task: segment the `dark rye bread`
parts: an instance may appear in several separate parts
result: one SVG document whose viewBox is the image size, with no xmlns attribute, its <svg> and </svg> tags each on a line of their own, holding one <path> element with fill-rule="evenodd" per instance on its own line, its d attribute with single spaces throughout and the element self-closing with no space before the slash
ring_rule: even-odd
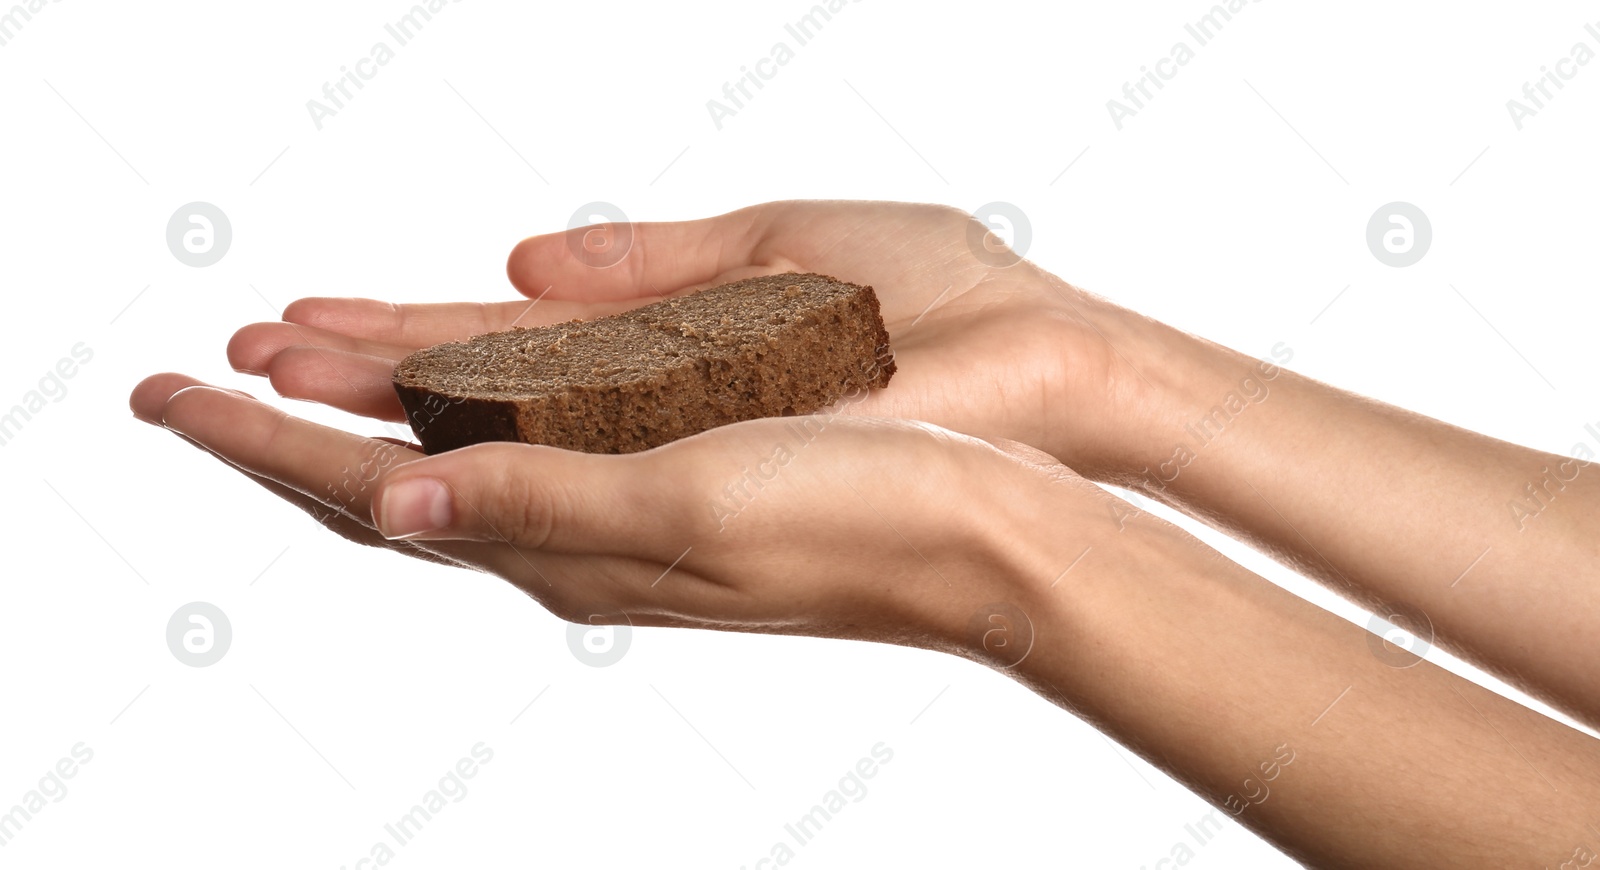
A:
<svg viewBox="0 0 1600 870">
<path fill-rule="evenodd" d="M 593 453 L 626 453 L 644 450 L 718 426 L 756 418 L 809 413 L 827 407 L 849 393 L 887 385 L 895 368 L 874 290 L 815 274 L 788 273 L 742 280 L 603 318 L 495 333 L 416 351 L 396 365 L 394 384 L 413 429 L 426 453 L 433 454 L 485 441 L 519 441 Z"/>
</svg>

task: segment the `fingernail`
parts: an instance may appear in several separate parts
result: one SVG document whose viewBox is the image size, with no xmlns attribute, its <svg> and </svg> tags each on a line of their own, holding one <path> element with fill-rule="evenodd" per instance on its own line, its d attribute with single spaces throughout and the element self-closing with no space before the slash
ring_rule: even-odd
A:
<svg viewBox="0 0 1600 870">
<path fill-rule="evenodd" d="M 389 485 L 384 491 L 378 502 L 374 520 L 381 534 L 390 540 L 407 538 L 449 527 L 453 520 L 453 499 L 449 488 L 440 480 L 429 477 L 414 477 Z"/>
</svg>

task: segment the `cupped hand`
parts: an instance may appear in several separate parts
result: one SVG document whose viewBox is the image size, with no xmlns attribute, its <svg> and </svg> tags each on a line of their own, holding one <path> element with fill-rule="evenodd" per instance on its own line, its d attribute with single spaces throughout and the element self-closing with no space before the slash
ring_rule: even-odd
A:
<svg viewBox="0 0 1600 870">
<path fill-rule="evenodd" d="M 1067 284 L 1011 252 L 970 215 L 944 206 L 852 201 L 792 201 L 763 204 L 709 219 L 682 222 L 599 225 L 525 239 L 510 254 L 507 273 L 523 299 L 490 303 L 396 304 L 363 299 L 307 298 L 289 305 L 281 323 L 252 324 L 236 333 L 227 350 L 235 369 L 269 376 L 276 391 L 384 420 L 405 420 L 390 382 L 394 363 L 421 347 L 492 331 L 598 317 L 745 277 L 789 271 L 819 272 L 876 288 L 899 370 L 892 383 L 840 412 L 921 420 L 980 436 L 1020 441 L 1046 450 L 1082 470 L 1110 465 L 1153 384 L 1129 359 L 1144 340 L 1140 318 Z"/>
<path fill-rule="evenodd" d="M 1113 523 L 1112 498 L 1029 447 L 993 444 L 926 424 L 892 419 L 833 416 L 757 420 L 720 428 L 635 455 L 593 455 L 514 443 L 482 444 L 430 457 L 390 440 L 361 437 L 296 418 L 238 392 L 210 387 L 182 375 L 164 374 L 141 382 L 131 400 L 134 412 L 221 459 L 352 541 L 501 575 L 567 621 L 684 626 L 867 639 L 938 649 L 984 658 L 968 629 L 973 615 L 986 603 L 1045 593 L 1044 583 L 1082 538 Z M 1039 514 L 1037 495 L 1049 493 L 1056 514 L 1064 490 L 1071 506 L 1043 549 L 1018 536 Z"/>
</svg>

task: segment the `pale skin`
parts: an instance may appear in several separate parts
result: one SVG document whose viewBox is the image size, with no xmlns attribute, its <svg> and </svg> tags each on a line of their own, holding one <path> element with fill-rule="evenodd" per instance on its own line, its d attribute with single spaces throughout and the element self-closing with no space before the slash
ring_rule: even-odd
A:
<svg viewBox="0 0 1600 870">
<path fill-rule="evenodd" d="M 883 203 L 770 203 L 701 221 L 633 225 L 633 249 L 609 269 L 583 262 L 564 233 L 533 237 L 516 246 L 507 270 L 522 299 L 484 304 L 401 305 L 358 299 L 302 299 L 284 311 L 285 322 L 244 327 L 227 348 L 235 369 L 269 376 L 277 392 L 393 422 L 405 419 L 388 381 L 394 362 L 412 349 L 496 329 L 599 316 L 740 277 L 793 270 L 825 272 L 878 289 L 899 369 L 888 389 L 846 403 L 733 520 L 718 520 L 710 504 L 789 436 L 778 419 L 735 424 L 634 456 L 595 456 L 498 443 L 427 457 L 409 447 L 311 424 L 242 395 L 171 373 L 149 377 L 132 394 L 133 412 L 225 460 L 350 540 L 501 575 L 564 618 L 855 638 L 935 649 L 987 662 L 1101 728 L 1300 861 L 1323 867 L 1574 867 L 1600 852 L 1600 743 L 1573 729 L 1402 652 L 1228 561 L 1176 527 L 1133 509 L 1088 481 L 1129 485 L 1248 541 L 1360 602 L 1421 610 L 1444 645 L 1592 727 L 1600 722 L 1600 600 L 1600 467 L 1507 444 L 1279 370 L 1113 305 L 1023 261 L 973 252 L 968 215 L 944 207 Z M 1268 389 L 1182 465 L 1171 461 L 1185 431 L 1253 374 Z M 1525 484 L 1542 480 L 1545 499 L 1529 503 Z M 1522 517 L 1507 506 L 1517 497 L 1539 509 Z M 1029 624 L 1033 643 L 1016 663 Z"/>
</svg>

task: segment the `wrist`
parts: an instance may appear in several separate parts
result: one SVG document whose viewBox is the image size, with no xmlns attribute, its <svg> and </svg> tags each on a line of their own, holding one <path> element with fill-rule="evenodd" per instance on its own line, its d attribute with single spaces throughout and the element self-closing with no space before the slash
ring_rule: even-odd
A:
<svg viewBox="0 0 1600 870">
<path fill-rule="evenodd" d="M 1149 491 L 1171 482 L 1206 445 L 1252 405 L 1263 401 L 1294 351 L 1280 342 L 1257 359 L 1185 332 L 1082 291 L 1046 273 L 1042 279 L 1055 285 L 1045 291 L 1062 301 L 1063 316 L 1054 321 L 1060 333 L 1060 371 L 1048 412 L 1046 444 L 1048 451 L 1090 480 Z"/>
<path fill-rule="evenodd" d="M 1153 692 L 1160 680 L 1134 674 L 1181 654 L 1173 642 L 1192 634 L 1197 620 L 1204 622 L 1209 611 L 1234 601 L 1238 578 L 1247 573 L 1175 526 L 1083 480 L 1068 476 L 1012 502 L 1018 520 L 996 546 L 1008 548 L 1007 569 L 990 591 L 989 606 L 968 617 L 963 655 L 1018 680 L 1054 703 L 1097 719 L 1122 715 L 1120 693 L 1137 684 Z M 1127 673 L 1107 681 L 1107 669 Z"/>
<path fill-rule="evenodd" d="M 1183 388 L 1174 382 L 1172 351 L 1183 347 L 1183 335 L 1161 323 L 1085 291 L 1041 269 L 1033 278 L 1034 291 L 1049 307 L 1048 327 L 1052 334 L 1039 364 L 1050 373 L 1041 424 L 1043 439 L 1038 445 L 1085 477 L 1098 480 L 1120 474 L 1147 455 L 1150 425 L 1170 396 Z"/>
<path fill-rule="evenodd" d="M 1257 409 L 1283 381 L 1281 365 L 1293 357 L 1293 350 L 1279 342 L 1259 359 L 1198 337 L 1171 330 L 1172 363 L 1160 367 L 1156 388 L 1142 411 L 1143 438 L 1129 441 L 1130 449 L 1120 456 L 1118 462 L 1095 479 L 1159 497 L 1174 488 L 1186 487 L 1185 472 L 1192 478 L 1196 473 L 1196 461 L 1211 457 L 1204 465 L 1212 466 L 1224 456 L 1220 441 L 1263 413 Z"/>
<path fill-rule="evenodd" d="M 965 526 L 971 532 L 963 548 L 972 567 L 934 623 L 947 651 L 1019 677 L 1040 667 L 1039 657 L 1052 658 L 1079 648 L 1086 616 L 1117 610 L 1127 617 L 1126 603 L 1142 598 L 1141 588 L 1155 589 L 1166 577 L 1192 571 L 1208 552 L 1176 527 L 1119 499 L 1040 454 L 1035 462 L 1015 462 L 1012 469 L 988 474 L 983 499 L 972 501 Z"/>
</svg>

